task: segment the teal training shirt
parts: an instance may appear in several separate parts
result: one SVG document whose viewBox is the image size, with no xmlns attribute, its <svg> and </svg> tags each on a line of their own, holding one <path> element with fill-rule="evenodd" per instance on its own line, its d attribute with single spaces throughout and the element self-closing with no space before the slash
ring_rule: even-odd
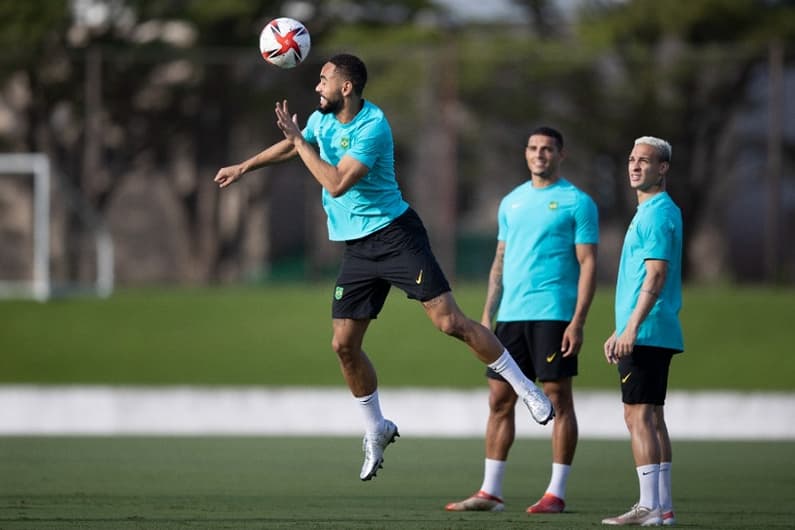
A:
<svg viewBox="0 0 795 530">
<path fill-rule="evenodd" d="M 646 275 L 645 259 L 663 260 L 669 263 L 665 283 L 652 309 L 639 328 L 636 345 L 668 348 L 678 351 L 684 351 L 683 336 L 678 316 L 681 306 L 682 219 L 681 212 L 667 192 L 661 192 L 639 205 L 626 233 L 621 255 L 617 281 L 615 307 L 616 331 L 619 336 L 624 330 L 639 297 L 641 286 Z"/>
<path fill-rule="evenodd" d="M 344 124 L 339 122 L 333 113 L 324 114 L 316 110 L 309 118 L 302 134 L 307 142 L 318 147 L 321 158 L 335 167 L 345 155 L 351 156 L 369 168 L 369 172 L 341 196 L 334 198 L 324 187 L 322 191 L 322 204 L 327 214 L 329 239 L 335 241 L 358 239 L 374 232 L 387 225 L 407 210 L 409 205 L 403 199 L 395 177 L 393 136 L 388 122 L 382 110 L 366 100 L 363 107 L 351 122 Z"/>
<path fill-rule="evenodd" d="M 597 207 L 590 197 L 564 178 L 544 188 L 534 188 L 531 180 L 519 186 L 501 200 L 498 215 L 499 228 L 497 240 L 506 242 L 503 269 L 503 293 L 497 317 L 497 321 L 553 320 L 570 321 L 576 308 L 579 267 L 575 249 L 575 244 L 597 244 L 599 240 Z"/>
</svg>

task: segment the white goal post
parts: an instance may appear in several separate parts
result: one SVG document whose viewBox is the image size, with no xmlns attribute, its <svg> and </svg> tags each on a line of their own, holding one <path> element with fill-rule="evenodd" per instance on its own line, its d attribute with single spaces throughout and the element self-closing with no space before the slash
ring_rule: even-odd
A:
<svg viewBox="0 0 795 530">
<path fill-rule="evenodd" d="M 33 176 L 33 220 L 32 233 L 33 241 L 32 274 L 26 279 L 4 280 L 0 277 L 0 298 L 32 298 L 39 301 L 45 301 L 52 297 L 55 291 L 51 274 L 50 230 L 51 216 L 50 210 L 51 192 L 51 167 L 48 155 L 40 153 L 0 153 L 0 174 L 26 176 Z M 93 232 L 96 248 L 96 282 L 87 289 L 97 296 L 106 297 L 112 293 L 114 281 L 114 260 L 112 240 L 108 231 L 101 222 L 89 227 Z M 69 288 L 61 290 L 68 294 Z"/>
</svg>

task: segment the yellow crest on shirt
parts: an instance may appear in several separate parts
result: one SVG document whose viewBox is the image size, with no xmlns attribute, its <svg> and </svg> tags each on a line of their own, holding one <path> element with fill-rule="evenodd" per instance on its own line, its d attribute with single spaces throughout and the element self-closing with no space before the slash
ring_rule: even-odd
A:
<svg viewBox="0 0 795 530">
<path fill-rule="evenodd" d="M 556 201 L 550 201 L 548 205 L 548 207 L 550 210 L 554 210 L 558 208 L 558 202 Z"/>
<path fill-rule="evenodd" d="M 340 147 L 343 149 L 348 149 L 350 146 L 350 138 L 346 136 L 340 139 Z"/>
</svg>

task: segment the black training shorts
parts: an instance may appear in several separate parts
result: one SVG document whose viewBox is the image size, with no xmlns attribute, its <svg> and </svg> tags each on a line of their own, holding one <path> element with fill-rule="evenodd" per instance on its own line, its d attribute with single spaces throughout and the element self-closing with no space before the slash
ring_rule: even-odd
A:
<svg viewBox="0 0 795 530">
<path fill-rule="evenodd" d="M 622 402 L 628 404 L 643 404 L 664 405 L 666 396 L 670 363 L 673 356 L 677 351 L 672 349 L 657 347 L 636 345 L 631 354 L 623 357 L 619 361 L 618 366 L 622 395 Z"/>
<path fill-rule="evenodd" d="M 495 334 L 515 360 L 525 375 L 532 381 L 555 381 L 577 375 L 578 365 L 577 356 L 562 357 L 560 349 L 565 330 L 569 323 L 565 321 L 516 321 L 512 322 L 498 322 L 495 328 Z M 504 380 L 500 375 L 490 368 L 486 368 L 486 376 L 493 379 Z"/>
<path fill-rule="evenodd" d="M 333 293 L 332 317 L 336 319 L 375 319 L 383 306 L 391 285 L 395 285 L 404 291 L 409 298 L 423 302 L 450 291 L 450 287 L 432 252 L 427 233 L 418 215 L 410 208 L 386 227 L 359 239 L 347 241 L 340 270 Z"/>
</svg>

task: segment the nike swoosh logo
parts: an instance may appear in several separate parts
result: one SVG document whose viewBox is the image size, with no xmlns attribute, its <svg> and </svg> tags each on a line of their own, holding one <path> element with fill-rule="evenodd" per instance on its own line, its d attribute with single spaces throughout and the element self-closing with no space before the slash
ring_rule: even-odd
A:
<svg viewBox="0 0 795 530">
<path fill-rule="evenodd" d="M 546 362 L 549 363 L 553 362 L 553 361 L 556 357 L 558 353 L 559 352 L 554 352 L 553 354 L 546 356 Z"/>
<path fill-rule="evenodd" d="M 423 276 L 423 270 L 421 269 L 415 281 L 417 285 L 421 284 Z"/>
<path fill-rule="evenodd" d="M 632 371 L 622 378 L 621 379 L 621 383 L 626 383 L 627 381 L 630 377 L 632 373 Z"/>
<path fill-rule="evenodd" d="M 642 475 L 645 476 L 649 475 L 650 474 L 654 472 L 652 471 L 648 471 L 646 472 L 642 472 Z"/>
</svg>

